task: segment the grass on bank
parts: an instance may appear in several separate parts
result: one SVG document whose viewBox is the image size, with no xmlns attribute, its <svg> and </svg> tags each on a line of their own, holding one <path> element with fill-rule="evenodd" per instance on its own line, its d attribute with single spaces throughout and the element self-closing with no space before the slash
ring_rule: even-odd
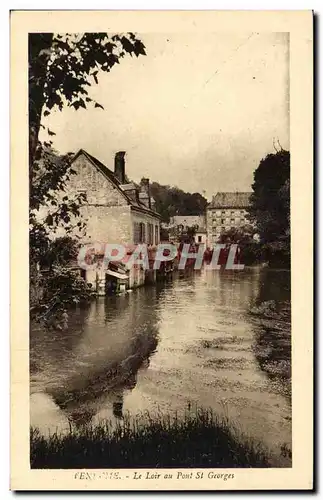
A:
<svg viewBox="0 0 323 500">
<path fill-rule="evenodd" d="M 166 467 L 270 467 L 270 456 L 262 446 L 244 435 L 225 418 L 216 417 L 212 411 L 202 410 L 181 418 L 160 416 L 154 420 L 147 414 L 135 417 L 126 416 L 114 429 L 108 421 L 96 426 L 90 426 L 80 429 L 73 429 L 67 434 L 54 433 L 48 436 L 42 436 L 38 429 L 31 428 L 30 454 L 31 468 L 87 468 Z"/>
</svg>

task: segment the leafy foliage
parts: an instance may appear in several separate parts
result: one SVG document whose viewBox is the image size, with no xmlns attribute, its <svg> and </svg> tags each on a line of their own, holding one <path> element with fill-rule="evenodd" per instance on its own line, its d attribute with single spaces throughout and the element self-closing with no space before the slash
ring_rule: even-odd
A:
<svg viewBox="0 0 323 500">
<path fill-rule="evenodd" d="M 251 205 L 249 212 L 252 219 L 256 221 L 257 227 L 260 233 L 261 239 L 265 242 L 272 242 L 282 238 L 288 238 L 290 231 L 290 152 L 282 150 L 274 154 L 267 155 L 260 163 L 254 174 L 253 193 L 251 196 Z"/>
<path fill-rule="evenodd" d="M 239 248 L 239 263 L 246 265 L 251 265 L 263 261 L 263 246 L 254 240 L 254 235 L 258 232 L 251 224 L 247 224 L 238 228 L 234 227 L 228 230 L 222 232 L 217 243 L 226 244 L 228 249 L 230 244 L 237 244 Z M 227 254 L 225 250 L 221 250 L 220 257 L 221 262 L 221 255 L 223 259 L 223 263 L 226 263 L 227 259 Z"/>
<path fill-rule="evenodd" d="M 253 236 L 257 231 L 250 225 L 248 224 L 239 228 L 232 228 L 226 231 L 222 232 L 219 238 L 219 243 L 228 243 L 226 242 L 234 243 L 238 243 L 242 244 L 251 242 L 253 240 Z"/>
<path fill-rule="evenodd" d="M 65 193 L 65 189 L 66 183 L 75 172 L 71 167 L 71 155 L 58 156 L 52 149 L 39 145 L 37 149 L 37 155 L 30 173 L 30 213 L 29 217 L 30 229 L 29 233 L 30 255 L 31 261 L 41 263 L 48 251 L 50 251 L 53 236 L 59 228 L 63 228 L 66 234 L 81 234 L 85 229 L 85 224 L 80 218 L 80 208 L 86 201 L 86 197 L 85 193 Z"/>
<path fill-rule="evenodd" d="M 92 297 L 94 292 L 90 284 L 86 283 L 74 270 L 63 267 L 56 266 L 49 272 L 41 276 L 38 281 L 38 285 L 42 290 L 41 300 L 38 301 L 31 310 L 31 319 L 41 322 L 48 328 L 61 329 L 67 329 L 68 316 L 67 311 L 69 308 L 78 304 L 87 303 Z"/>
<path fill-rule="evenodd" d="M 127 54 L 138 56 L 145 55 L 145 48 L 142 42 L 132 33 L 120 35 L 110 35 L 103 32 L 101 33 L 66 34 L 53 34 L 44 88 L 45 108 L 44 114 L 48 114 L 55 107 L 61 110 L 65 104 L 76 109 L 82 108 L 86 109 L 88 103 L 93 102 L 95 106 L 103 108 L 100 104 L 95 102 L 88 94 L 88 89 L 93 83 L 98 84 L 98 71 L 109 72 L 115 64 L 119 64 L 119 60 Z M 32 42 L 37 39 L 37 35 L 31 34 Z"/>
<path fill-rule="evenodd" d="M 251 205 L 249 210 L 250 218 L 255 221 L 258 229 L 266 258 L 271 264 L 281 266 L 289 265 L 290 255 L 290 153 L 282 149 L 274 154 L 267 155 L 260 163 L 254 174 L 253 193 L 251 196 Z"/>
<path fill-rule="evenodd" d="M 68 264 L 71 262 L 76 261 L 79 249 L 79 245 L 76 239 L 69 236 L 65 236 L 63 237 L 59 237 L 51 241 L 46 252 L 42 257 L 40 261 L 40 266 L 46 269 L 51 269 L 55 266 L 63 266 Z"/>
<path fill-rule="evenodd" d="M 89 94 L 88 90 L 91 85 L 98 84 L 98 76 L 100 72 L 109 72 L 127 54 L 134 56 L 145 55 L 145 46 L 133 33 L 119 34 L 97 33 L 70 34 L 38 33 L 30 33 L 29 38 L 29 114 L 30 136 L 30 163 L 33 163 L 35 152 L 38 145 L 38 137 L 42 113 L 47 117 L 53 109 L 62 110 L 64 106 L 86 109 L 88 104 L 92 103 L 97 108 L 103 108 L 103 106 L 92 99 Z M 50 136 L 55 132 L 49 131 Z"/>
</svg>

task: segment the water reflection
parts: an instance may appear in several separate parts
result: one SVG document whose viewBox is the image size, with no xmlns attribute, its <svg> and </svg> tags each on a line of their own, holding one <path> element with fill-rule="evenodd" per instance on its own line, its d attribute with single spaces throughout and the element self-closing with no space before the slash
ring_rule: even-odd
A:
<svg viewBox="0 0 323 500">
<path fill-rule="evenodd" d="M 130 296 L 112 297 L 96 301 L 85 311 L 75 311 L 70 322 L 67 339 L 59 332 L 45 332 L 41 339 L 38 329 L 32 330 L 31 357 L 31 372 L 32 392 L 42 391 L 47 394 L 61 410 L 69 422 L 78 427 L 89 424 L 104 405 L 112 408 L 112 414 L 117 418 L 122 418 L 123 395 L 125 390 L 131 390 L 135 387 L 138 369 L 148 367 L 150 356 L 155 352 L 158 342 L 158 321 L 156 305 L 161 287 L 151 289 L 143 307 L 142 290 L 138 290 Z"/>
<path fill-rule="evenodd" d="M 50 389 L 48 392 L 53 398 L 55 402 L 65 414 L 69 422 L 73 423 L 77 427 L 87 426 L 102 407 L 107 406 L 111 407 L 113 416 L 119 419 L 123 417 L 123 403 L 124 391 L 131 390 L 135 387 L 137 380 L 137 371 L 149 361 L 145 357 L 153 353 L 157 345 L 157 337 L 151 343 L 122 362 L 117 362 L 107 367 L 103 372 L 92 374 L 92 377 L 87 378 L 83 386 L 74 388 L 71 386 L 67 389 L 61 387 L 57 389 Z"/>
<path fill-rule="evenodd" d="M 266 268 L 262 268 L 259 274 L 259 293 L 257 299 L 258 304 L 265 301 L 274 300 L 278 308 L 283 307 L 286 303 L 290 301 L 291 287 L 291 275 L 289 271 L 281 270 L 274 270 Z"/>
<path fill-rule="evenodd" d="M 270 381 L 274 390 L 283 393 L 290 401 L 291 397 L 291 330 L 290 273 L 282 271 L 280 272 L 271 271 L 264 269 L 261 274 L 260 285 L 255 307 L 251 311 L 255 328 L 255 342 L 253 347 L 255 355 L 261 369 L 266 375 Z"/>
<path fill-rule="evenodd" d="M 71 315 L 69 332 L 49 333 L 31 330 L 31 423 L 44 431 L 68 428 L 70 424 L 79 427 L 105 419 L 121 419 L 125 412 L 149 411 L 150 415 L 176 412 L 179 416 L 189 408 L 200 406 L 214 409 L 218 414 L 224 413 L 240 426 L 244 432 L 274 448 L 279 448 L 279 443 L 291 443 L 290 401 L 286 396 L 289 378 L 282 376 L 284 356 L 288 356 L 290 333 L 290 324 L 283 319 L 284 314 L 288 317 L 288 275 L 270 270 L 255 268 L 242 271 L 208 271 L 204 267 L 201 271 L 185 275 L 168 283 L 139 289 L 123 296 L 97 300 L 86 310 L 80 310 Z M 253 309 L 275 299 L 276 318 L 249 313 Z"/>
</svg>

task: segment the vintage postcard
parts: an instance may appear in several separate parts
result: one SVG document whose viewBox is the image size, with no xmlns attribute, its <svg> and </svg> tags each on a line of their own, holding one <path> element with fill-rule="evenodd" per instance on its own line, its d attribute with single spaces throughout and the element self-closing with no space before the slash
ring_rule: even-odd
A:
<svg viewBox="0 0 323 500">
<path fill-rule="evenodd" d="M 311 11 L 15 11 L 11 12 L 11 490 L 224 490 L 313 489 L 313 17 Z"/>
</svg>

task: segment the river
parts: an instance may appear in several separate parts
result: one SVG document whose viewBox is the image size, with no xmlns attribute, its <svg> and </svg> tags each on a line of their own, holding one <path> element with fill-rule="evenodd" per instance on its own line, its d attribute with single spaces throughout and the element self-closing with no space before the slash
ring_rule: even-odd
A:
<svg viewBox="0 0 323 500">
<path fill-rule="evenodd" d="M 280 456 L 282 446 L 291 449 L 290 331 L 290 272 L 247 267 L 244 271 L 196 271 L 168 282 L 140 288 L 124 295 L 98 299 L 88 307 L 71 312 L 67 332 L 48 332 L 33 324 L 30 333 L 30 424 L 38 427 L 43 433 L 68 430 L 71 424 L 78 426 L 104 419 L 119 419 L 125 411 L 133 415 L 147 410 L 151 416 L 161 413 L 193 411 L 196 406 L 210 408 L 229 417 L 244 433 L 262 442 L 272 450 L 273 456 Z M 275 301 L 274 317 L 261 304 L 265 301 Z"/>
</svg>

